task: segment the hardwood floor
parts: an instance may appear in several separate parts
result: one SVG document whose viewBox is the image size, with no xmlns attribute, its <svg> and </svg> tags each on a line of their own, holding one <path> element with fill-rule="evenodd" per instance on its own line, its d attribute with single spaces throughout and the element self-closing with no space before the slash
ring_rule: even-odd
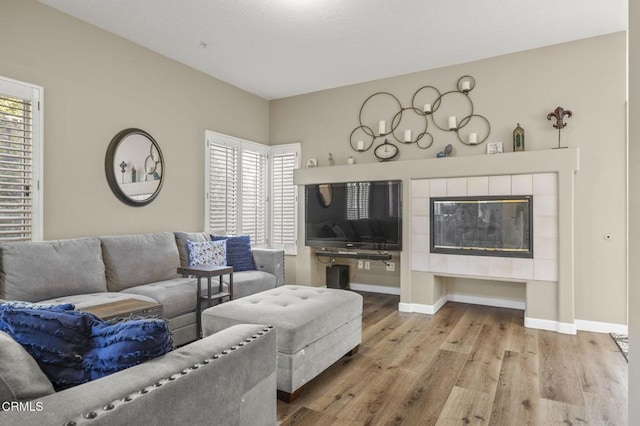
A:
<svg viewBox="0 0 640 426">
<path fill-rule="evenodd" d="M 627 425 L 627 386 L 628 364 L 608 334 L 581 332 L 574 336 L 523 328 L 523 311 L 448 302 L 435 316 L 397 312 L 399 297 L 362 292 L 364 297 L 363 334 L 359 352 L 352 357 L 344 357 L 308 384 L 301 396 L 291 404 L 278 401 L 278 420 L 283 425 L 500 425 Z"/>
</svg>

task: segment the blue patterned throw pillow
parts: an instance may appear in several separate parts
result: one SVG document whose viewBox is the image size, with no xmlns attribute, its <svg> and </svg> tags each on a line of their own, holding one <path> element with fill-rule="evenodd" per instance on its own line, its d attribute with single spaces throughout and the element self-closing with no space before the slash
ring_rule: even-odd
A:
<svg viewBox="0 0 640 426">
<path fill-rule="evenodd" d="M 211 241 L 195 242 L 188 240 L 187 242 L 189 258 L 189 266 L 210 265 L 223 266 L 227 264 L 226 261 L 227 246 L 226 241 Z"/>
<path fill-rule="evenodd" d="M 0 331 L 4 331 L 24 347 L 36 361 L 57 391 L 86 382 L 141 363 L 171 351 L 172 345 L 167 324 L 161 320 L 133 320 L 110 324 L 87 312 L 24 308 L 16 307 L 6 307 L 0 311 Z"/>
<path fill-rule="evenodd" d="M 218 237 L 211 235 L 212 241 L 226 241 L 226 264 L 233 267 L 235 273 L 236 272 L 256 270 L 256 267 L 251 249 L 250 236 L 238 236 Z"/>
</svg>

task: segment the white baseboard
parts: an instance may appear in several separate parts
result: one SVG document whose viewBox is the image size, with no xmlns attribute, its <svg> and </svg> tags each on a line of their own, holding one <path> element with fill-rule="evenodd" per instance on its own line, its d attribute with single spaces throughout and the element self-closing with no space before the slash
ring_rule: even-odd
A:
<svg viewBox="0 0 640 426">
<path fill-rule="evenodd" d="M 577 332 L 577 328 L 575 324 L 568 323 L 564 323 L 556 321 L 541 319 L 531 318 L 525 316 L 524 321 L 525 327 L 550 331 L 559 332 L 559 333 L 575 335 Z"/>
<path fill-rule="evenodd" d="M 459 294 L 449 294 L 446 296 L 448 301 L 472 304 L 505 308 L 516 309 L 521 310 L 525 310 L 525 302 L 523 301 L 508 300 L 474 296 L 471 296 Z"/>
<path fill-rule="evenodd" d="M 583 331 L 587 331 L 601 333 L 607 333 L 628 334 L 628 326 L 624 324 L 609 323 L 592 321 L 584 320 L 580 320 L 576 319 L 575 322 L 577 329 Z"/>
<path fill-rule="evenodd" d="M 402 312 L 410 312 L 428 314 L 432 315 L 439 311 L 448 301 L 498 307 L 523 310 L 525 309 L 525 303 L 520 301 L 515 301 L 463 295 L 453 294 L 443 295 L 435 304 L 430 305 L 411 303 L 400 303 L 398 309 Z"/>
<path fill-rule="evenodd" d="M 411 303 L 399 303 L 398 308 L 400 312 L 416 313 L 432 315 L 436 313 L 446 301 L 439 306 L 437 302 L 435 305 L 430 305 Z"/>
<path fill-rule="evenodd" d="M 359 291 L 375 293 L 389 294 L 394 295 L 400 295 L 400 288 L 398 287 L 381 286 L 355 283 L 350 283 L 349 285 L 352 290 Z"/>
</svg>

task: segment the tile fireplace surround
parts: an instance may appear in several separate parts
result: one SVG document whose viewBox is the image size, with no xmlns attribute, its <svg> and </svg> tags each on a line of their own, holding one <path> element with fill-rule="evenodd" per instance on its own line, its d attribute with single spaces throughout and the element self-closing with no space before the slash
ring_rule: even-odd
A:
<svg viewBox="0 0 640 426">
<path fill-rule="evenodd" d="M 411 184 L 412 209 L 411 224 L 411 270 L 473 277 L 523 280 L 558 281 L 558 206 L 557 175 L 553 173 L 529 174 L 493 176 L 483 176 L 437 179 L 414 179 Z M 430 238 L 429 233 L 429 197 L 482 196 L 488 195 L 504 196 L 517 195 L 533 195 L 533 236 L 534 242 L 533 259 L 502 257 L 438 254 L 429 253 Z"/>
<path fill-rule="evenodd" d="M 294 182 L 299 185 L 370 180 L 403 179 L 403 249 L 400 253 L 400 311 L 433 314 L 449 300 L 447 292 L 447 279 L 477 279 L 480 287 L 486 280 L 525 286 L 525 299 L 520 307 L 525 309 L 525 326 L 573 334 L 577 331 L 575 315 L 574 288 L 574 176 L 579 170 L 579 150 L 575 148 L 553 150 L 531 151 L 525 152 L 360 164 L 334 167 L 329 175 L 324 168 L 297 170 Z M 429 197 L 468 196 L 474 195 L 533 195 L 533 219 L 534 259 L 438 254 L 429 253 Z"/>
</svg>

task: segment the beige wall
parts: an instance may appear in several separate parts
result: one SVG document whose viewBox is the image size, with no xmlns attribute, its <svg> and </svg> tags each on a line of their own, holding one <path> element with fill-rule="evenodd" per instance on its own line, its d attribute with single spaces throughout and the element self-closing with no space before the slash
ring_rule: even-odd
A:
<svg viewBox="0 0 640 426">
<path fill-rule="evenodd" d="M 423 85 L 434 85 L 443 91 L 454 89 L 458 77 L 467 74 L 474 76 L 477 84 L 471 95 L 477 112 L 488 118 L 492 127 L 491 141 L 503 141 L 506 151 L 511 151 L 512 131 L 518 121 L 526 131 L 527 150 L 546 150 L 557 145 L 557 133 L 545 115 L 559 105 L 571 110 L 574 114 L 563 133 L 563 145 L 580 148 L 580 171 L 575 178 L 575 310 L 577 319 L 626 324 L 626 238 L 625 191 L 626 185 L 625 152 L 625 63 L 626 35 L 618 33 L 469 63 L 324 91 L 270 102 L 270 140 L 274 144 L 302 141 L 302 165 L 309 158 L 319 158 L 321 166 L 327 166 L 327 152 L 333 152 L 337 164 L 345 164 L 347 155 L 353 155 L 358 163 L 375 163 L 372 152 L 354 153 L 349 146 L 349 134 L 358 124 L 358 113 L 363 101 L 371 94 L 381 91 L 392 92 L 405 106 L 409 103 L 414 92 Z M 432 157 L 448 143 L 454 143 L 456 156 L 484 155 L 485 146 L 467 147 L 455 141 L 455 135 L 434 130 L 435 143 L 430 149 L 421 150 L 414 146 L 400 146 L 401 154 L 397 161 Z M 304 281 L 314 267 L 314 259 L 309 260 L 309 249 L 300 245 L 295 275 Z M 610 233 L 614 238 L 608 242 L 602 237 Z M 381 173 L 380 178 L 394 178 Z"/>
<path fill-rule="evenodd" d="M 630 344 L 629 381 L 629 425 L 640 425 L 640 405 L 636 402 L 640 400 L 640 262 L 638 262 L 640 255 L 640 188 L 640 157 L 640 2 L 630 0 L 629 5 L 629 143 L 629 246 L 629 329 Z"/>
<path fill-rule="evenodd" d="M 0 0 L 0 37 L 2 41 L 0 75 L 44 87 L 44 238 L 51 239 L 80 236 L 175 230 L 203 230 L 203 205 L 204 131 L 208 129 L 268 144 L 268 102 L 262 99 L 41 4 L 33 0 Z M 157 140 L 164 154 L 166 175 L 162 191 L 152 204 L 141 208 L 130 207 L 117 200 L 108 187 L 104 171 L 104 158 L 109 142 L 118 131 L 129 127 L 139 127 L 148 132 Z"/>
</svg>

